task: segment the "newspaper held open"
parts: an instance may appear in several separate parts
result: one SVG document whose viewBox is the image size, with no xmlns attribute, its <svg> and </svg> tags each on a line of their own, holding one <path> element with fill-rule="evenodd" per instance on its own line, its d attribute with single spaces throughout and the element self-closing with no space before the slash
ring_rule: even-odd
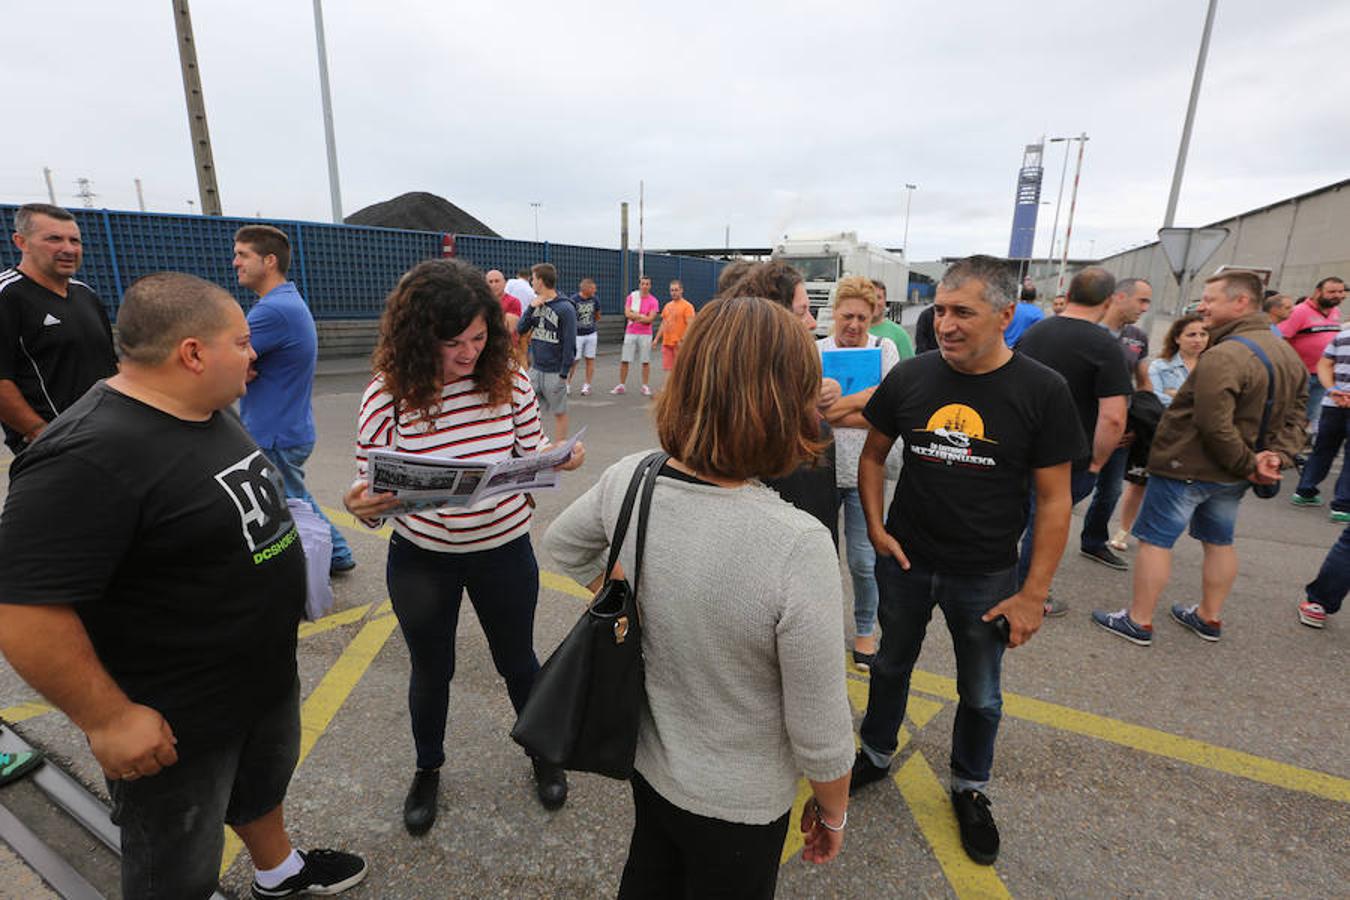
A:
<svg viewBox="0 0 1350 900">
<path fill-rule="evenodd" d="M 469 507 L 494 496 L 556 488 L 559 484 L 559 473 L 556 468 L 570 459 L 574 447 L 584 433 L 584 429 L 562 443 L 537 453 L 491 463 L 467 459 L 458 459 L 388 450 L 370 451 L 368 474 L 371 492 L 394 493 L 400 503 L 383 515 L 396 516 L 433 508 Z"/>
</svg>

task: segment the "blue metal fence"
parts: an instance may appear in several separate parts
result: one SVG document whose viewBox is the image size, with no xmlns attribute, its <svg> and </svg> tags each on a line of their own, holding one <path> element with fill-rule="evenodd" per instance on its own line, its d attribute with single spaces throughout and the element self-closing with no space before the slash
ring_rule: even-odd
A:
<svg viewBox="0 0 1350 900">
<path fill-rule="evenodd" d="M 379 317 L 387 295 L 402 274 L 418 262 L 442 255 L 442 235 L 437 233 L 287 220 L 214 217 L 74 208 L 85 246 L 84 262 L 77 277 L 94 287 L 114 320 L 124 290 L 139 276 L 167 270 L 191 273 L 222 286 L 247 306 L 256 298 L 238 285 L 232 266 L 233 234 L 243 225 L 265 222 L 285 230 L 293 244 L 290 274 L 318 319 L 367 319 Z M 621 251 L 600 248 L 463 235 L 456 237 L 456 255 L 483 269 L 498 268 L 509 276 L 538 262 L 550 262 L 559 268 L 560 291 L 572 292 L 583 276 L 596 278 L 603 312 L 619 315 L 624 291 L 621 285 Z M 679 277 L 684 283 L 686 296 L 699 306 L 712 297 L 723 262 L 650 253 L 645 255 L 645 267 L 659 296 L 666 299 L 668 280 Z M 15 205 L 0 204 L 0 234 L 12 234 Z M 0 268 L 17 264 L 20 254 L 7 239 L 0 248 Z M 637 253 L 630 255 L 630 289 L 637 286 Z"/>
</svg>

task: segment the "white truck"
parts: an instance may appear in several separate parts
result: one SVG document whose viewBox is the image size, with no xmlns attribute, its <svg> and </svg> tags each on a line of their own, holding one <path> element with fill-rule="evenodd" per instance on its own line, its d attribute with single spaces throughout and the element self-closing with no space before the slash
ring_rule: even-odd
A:
<svg viewBox="0 0 1350 900">
<path fill-rule="evenodd" d="M 817 322 L 817 334 L 823 336 L 829 333 L 832 316 L 832 308 L 837 282 L 843 277 L 857 275 L 879 280 L 887 286 L 888 317 L 898 322 L 908 288 L 909 265 L 902 254 L 858 241 L 856 232 L 837 232 L 817 236 L 787 235 L 773 248 L 773 258 L 782 260 L 794 266 L 804 277 L 812 313 Z"/>
</svg>

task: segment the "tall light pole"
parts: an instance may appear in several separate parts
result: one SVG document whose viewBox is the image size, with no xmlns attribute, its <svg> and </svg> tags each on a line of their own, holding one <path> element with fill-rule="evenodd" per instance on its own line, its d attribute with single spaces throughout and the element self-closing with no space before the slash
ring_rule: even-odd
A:
<svg viewBox="0 0 1350 900">
<path fill-rule="evenodd" d="M 1190 139 L 1202 81 L 1212 27 L 1216 12 L 1217 0 L 1209 0 L 1208 8 L 1199 51 L 1194 73 L 1188 106 L 1163 225 L 1166 228 L 1173 227 Z"/>
<path fill-rule="evenodd" d="M 916 184 L 906 183 L 904 186 L 907 192 L 904 231 L 904 235 L 902 243 L 902 254 L 908 264 L 907 246 L 907 242 L 910 218 L 910 212 L 913 192 L 918 188 Z"/>
<path fill-rule="evenodd" d="M 1084 131 L 1078 136 L 1068 140 L 1079 141 L 1079 148 L 1075 173 L 1075 178 L 1071 195 L 1071 202 L 1066 229 L 1057 283 L 1057 294 L 1064 292 L 1064 279 L 1068 256 L 1074 215 L 1076 207 L 1076 198 L 1080 181 L 1083 157 L 1086 143 L 1090 138 Z"/>
<path fill-rule="evenodd" d="M 535 243 L 539 241 L 539 210 L 541 206 L 541 202 L 531 202 L 530 205 L 533 208 L 534 218 Z"/>
<path fill-rule="evenodd" d="M 1073 138 L 1065 137 L 1055 137 L 1049 139 L 1049 143 L 1065 142 L 1066 145 L 1059 189 L 1055 206 L 1055 211 L 1052 228 L 1050 249 L 1047 254 L 1047 269 L 1052 264 L 1055 254 L 1055 248 L 1058 232 L 1057 233 L 1059 215 L 1062 207 L 1062 198 L 1067 172 L 1067 167 L 1070 149 L 1068 143 Z"/>
<path fill-rule="evenodd" d="M 332 215 L 332 219 L 335 224 L 342 224 L 343 220 L 332 108 L 328 69 L 325 37 L 322 14 L 322 0 L 314 0 L 313 4 L 322 106 L 325 134 Z"/>
</svg>

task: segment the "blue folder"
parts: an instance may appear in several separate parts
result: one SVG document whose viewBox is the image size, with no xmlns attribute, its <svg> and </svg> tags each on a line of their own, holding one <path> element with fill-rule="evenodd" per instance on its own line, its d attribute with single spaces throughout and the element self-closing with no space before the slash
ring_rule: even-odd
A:
<svg viewBox="0 0 1350 900">
<path fill-rule="evenodd" d="M 822 367 L 824 377 L 832 378 L 840 383 L 843 395 L 849 395 L 880 384 L 881 378 L 881 350 L 878 346 L 870 348 L 844 348 L 822 351 Z"/>
</svg>

